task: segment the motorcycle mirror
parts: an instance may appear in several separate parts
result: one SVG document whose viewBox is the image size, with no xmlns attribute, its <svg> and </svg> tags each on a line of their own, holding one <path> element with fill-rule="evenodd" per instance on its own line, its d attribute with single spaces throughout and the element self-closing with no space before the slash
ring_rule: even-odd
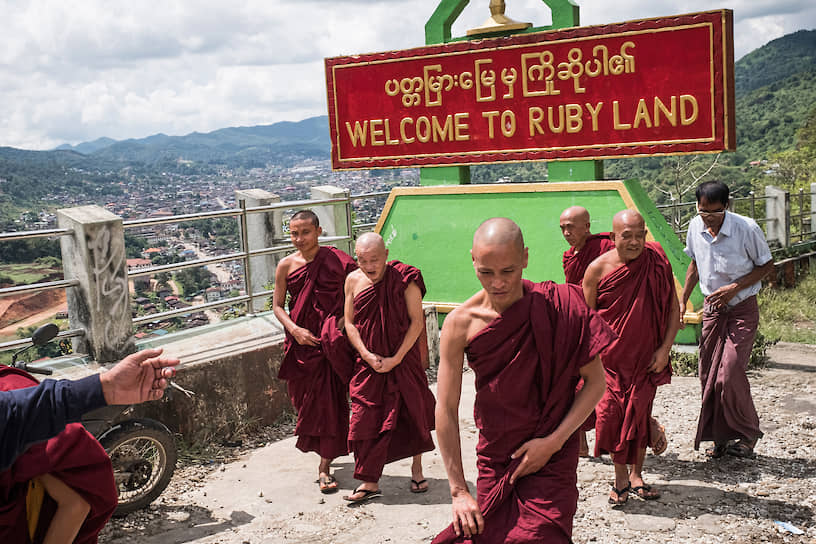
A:
<svg viewBox="0 0 816 544">
<path fill-rule="evenodd" d="M 32 342 L 34 346 L 41 346 L 46 344 L 55 337 L 56 337 L 59 332 L 59 327 L 53 323 L 47 323 L 37 328 L 32 335 Z"/>
</svg>

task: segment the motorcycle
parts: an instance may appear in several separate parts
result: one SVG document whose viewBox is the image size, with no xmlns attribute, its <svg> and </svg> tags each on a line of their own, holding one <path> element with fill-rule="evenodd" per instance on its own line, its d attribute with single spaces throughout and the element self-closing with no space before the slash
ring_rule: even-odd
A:
<svg viewBox="0 0 816 544">
<path fill-rule="evenodd" d="M 111 459 L 118 492 L 118 505 L 113 515 L 119 517 L 146 507 L 160 495 L 168 485 L 174 472 L 177 459 L 177 450 L 173 434 L 165 425 L 152 419 L 131 417 L 134 407 L 130 406 L 107 406 L 85 414 L 81 423 L 101 444 Z M 12 366 L 33 374 L 51 375 L 53 370 L 17 360 L 18 356 L 34 346 L 44 346 L 60 332 L 56 324 L 50 323 L 38 328 L 32 335 L 32 345 L 13 353 Z"/>
</svg>

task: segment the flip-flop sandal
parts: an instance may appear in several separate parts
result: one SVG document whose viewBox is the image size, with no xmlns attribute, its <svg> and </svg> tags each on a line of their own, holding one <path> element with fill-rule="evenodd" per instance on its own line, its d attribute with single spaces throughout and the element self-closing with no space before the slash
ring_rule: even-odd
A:
<svg viewBox="0 0 816 544">
<path fill-rule="evenodd" d="M 360 504 L 377 497 L 382 497 L 381 489 L 373 490 L 363 490 L 358 488 L 353 491 L 352 495 L 355 495 L 359 493 L 364 493 L 361 497 L 354 499 L 349 496 L 344 496 L 343 499 L 349 502 L 351 505 L 356 504 Z"/>
<path fill-rule="evenodd" d="M 612 485 L 612 490 L 617 496 L 617 500 L 610 497 L 608 499 L 609 504 L 616 506 L 622 506 L 626 504 L 628 500 L 629 496 L 629 492 L 631 489 L 631 485 L 627 483 L 627 486 L 619 490 Z M 626 496 L 623 500 L 621 497 L 625 492 Z"/>
<path fill-rule="evenodd" d="M 430 488 L 426 485 L 423 489 L 422 484 L 427 484 L 427 479 L 423 479 L 418 481 L 411 479 L 411 484 L 412 484 L 410 489 L 411 493 L 419 494 L 420 493 L 424 493 Z"/>
<path fill-rule="evenodd" d="M 734 444 L 730 445 L 726 448 L 726 453 L 729 455 L 741 458 L 754 458 L 754 449 L 746 443 L 742 441 L 739 441 Z"/>
<path fill-rule="evenodd" d="M 331 494 L 337 492 L 339 488 L 337 481 L 331 474 L 327 476 L 319 476 L 318 482 L 321 493 L 326 494 Z"/>
<path fill-rule="evenodd" d="M 726 443 L 724 444 L 715 444 L 714 446 L 710 447 L 705 450 L 705 455 L 709 458 L 713 459 L 717 459 L 723 457 L 730 446 Z"/>
<path fill-rule="evenodd" d="M 631 491 L 635 493 L 640 499 L 648 501 L 649 500 L 655 500 L 660 498 L 660 494 L 657 490 L 653 491 L 652 486 L 645 484 L 641 486 L 632 487 Z"/>
</svg>

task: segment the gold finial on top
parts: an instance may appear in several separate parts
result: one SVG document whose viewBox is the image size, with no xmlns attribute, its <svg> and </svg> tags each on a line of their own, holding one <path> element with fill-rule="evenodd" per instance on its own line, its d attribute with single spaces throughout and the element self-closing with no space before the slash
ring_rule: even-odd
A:
<svg viewBox="0 0 816 544">
<path fill-rule="evenodd" d="M 532 23 L 526 23 L 518 22 L 504 15 L 506 6 L 504 0 L 490 0 L 489 8 L 491 15 L 481 26 L 468 30 L 466 34 L 469 36 L 481 34 L 510 31 L 513 30 L 521 30 L 532 27 Z"/>
</svg>

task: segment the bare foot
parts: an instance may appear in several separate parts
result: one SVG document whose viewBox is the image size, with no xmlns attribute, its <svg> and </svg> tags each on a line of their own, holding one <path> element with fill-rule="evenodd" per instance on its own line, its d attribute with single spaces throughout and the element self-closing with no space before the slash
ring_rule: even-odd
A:
<svg viewBox="0 0 816 544">
<path fill-rule="evenodd" d="M 650 447 L 654 455 L 661 455 L 667 448 L 668 444 L 664 426 L 659 423 L 655 418 L 650 418 L 650 434 L 651 438 Z"/>
</svg>

